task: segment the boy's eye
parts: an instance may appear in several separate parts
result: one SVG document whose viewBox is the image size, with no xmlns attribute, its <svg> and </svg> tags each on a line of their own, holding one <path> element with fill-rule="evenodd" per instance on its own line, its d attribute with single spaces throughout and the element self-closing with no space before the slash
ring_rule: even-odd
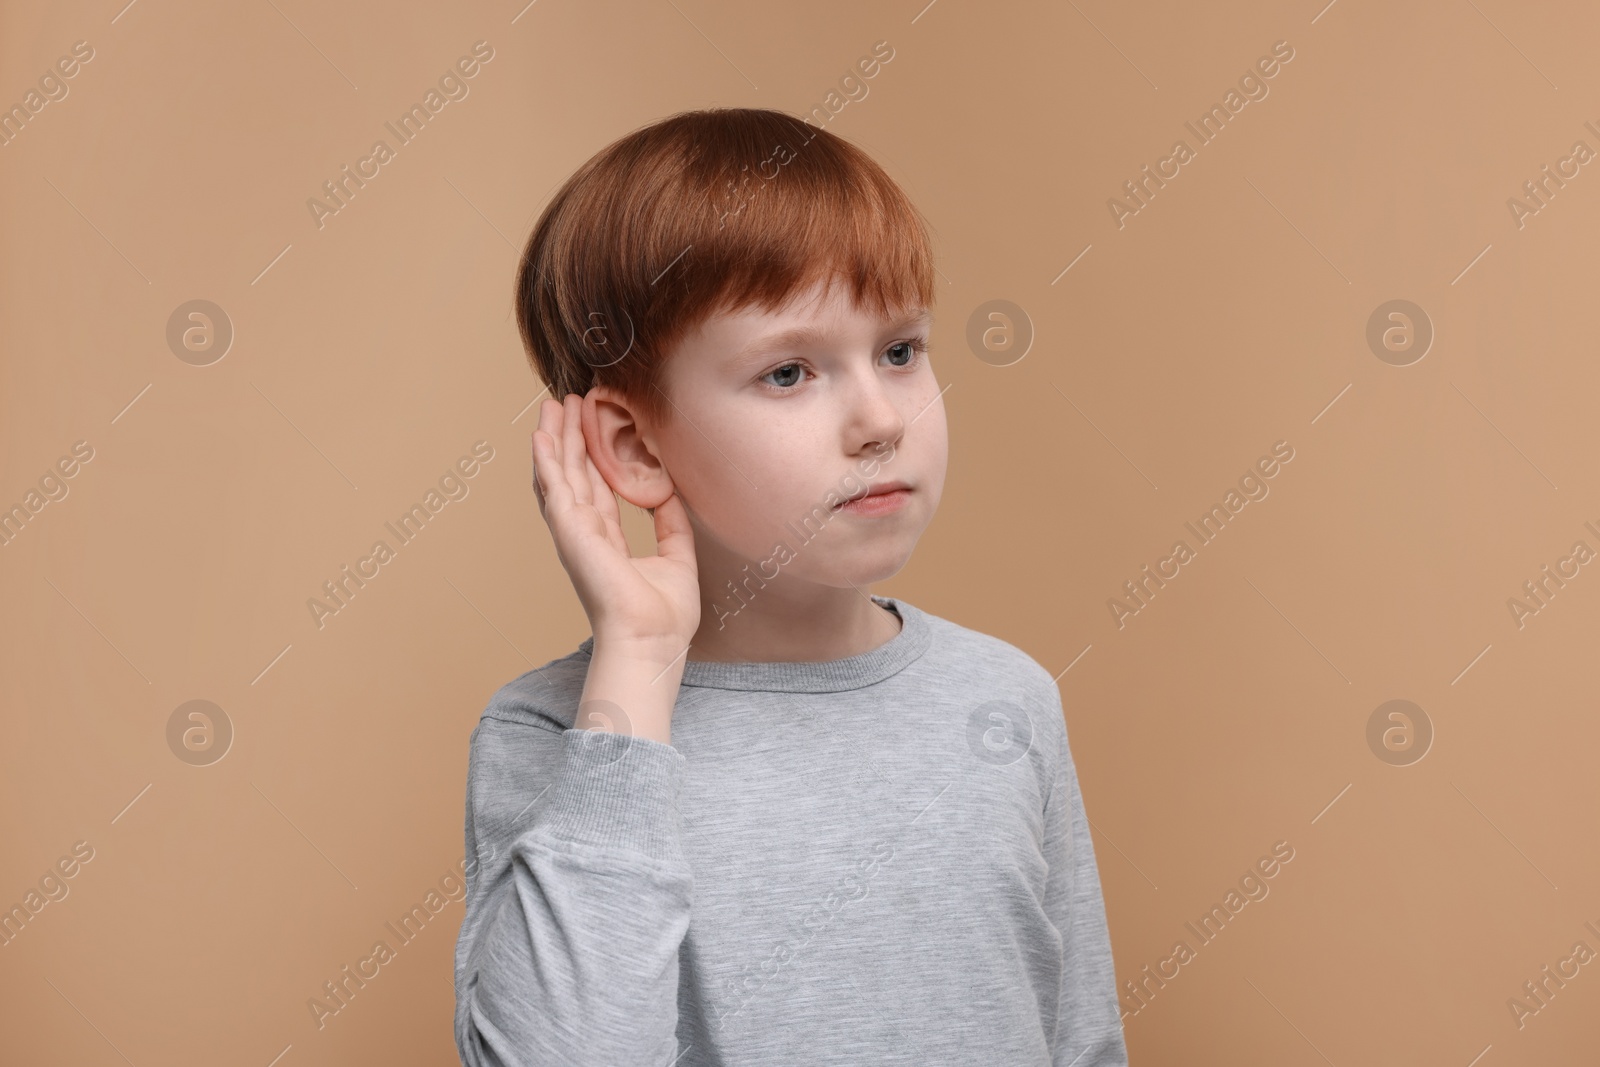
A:
<svg viewBox="0 0 1600 1067">
<path fill-rule="evenodd" d="M 895 363 L 896 366 L 905 366 L 915 359 L 917 352 L 917 346 L 913 341 L 898 341 L 888 349 L 892 359 L 904 361 Z M 894 356 L 895 351 L 905 349 L 903 356 Z"/>
<path fill-rule="evenodd" d="M 777 369 L 764 376 L 763 380 L 777 378 L 784 379 L 779 381 L 774 381 L 771 383 L 784 389 L 797 383 L 800 379 L 798 377 L 790 378 L 790 371 L 797 375 L 803 374 L 803 369 L 799 363 L 791 363 Z"/>
<path fill-rule="evenodd" d="M 884 352 L 890 359 L 893 366 L 902 369 L 916 365 L 918 358 L 929 349 L 925 338 L 913 338 L 892 343 Z M 802 382 L 807 371 L 805 363 L 793 362 L 775 369 L 762 376 L 760 380 L 782 391 L 788 391 Z"/>
</svg>

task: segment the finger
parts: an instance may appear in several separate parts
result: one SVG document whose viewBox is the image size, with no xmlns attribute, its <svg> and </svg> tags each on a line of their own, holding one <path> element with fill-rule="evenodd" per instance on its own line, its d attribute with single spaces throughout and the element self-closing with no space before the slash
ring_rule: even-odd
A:
<svg viewBox="0 0 1600 1067">
<path fill-rule="evenodd" d="M 531 436 L 530 440 L 533 466 L 533 485 L 540 510 L 543 514 L 546 501 L 545 492 L 539 472 L 540 465 L 548 465 L 547 455 L 550 447 L 547 435 L 543 431 L 536 429 Z"/>
<path fill-rule="evenodd" d="M 581 425 L 581 397 L 574 393 L 563 399 L 562 441 L 563 445 L 562 462 L 567 481 L 574 499 L 581 504 L 592 504 L 592 494 L 586 466 L 589 462 Z"/>
<path fill-rule="evenodd" d="M 558 401 L 551 399 L 541 413 L 541 421 L 549 451 L 550 462 L 546 464 L 541 476 L 541 485 L 549 501 L 551 485 L 559 484 L 565 490 L 560 499 L 569 502 L 587 503 L 587 482 L 581 477 L 574 477 L 574 453 L 571 431 L 576 415 L 566 399 Z M 581 474 L 581 465 L 577 469 Z"/>
<path fill-rule="evenodd" d="M 533 428 L 554 435 L 554 431 L 562 422 L 562 412 L 559 405 L 549 398 L 544 398 L 539 404 L 539 425 Z"/>
<path fill-rule="evenodd" d="M 590 456 L 586 461 L 587 473 L 591 487 L 592 505 L 601 517 L 609 542 L 626 555 L 631 554 L 622 530 L 615 491 L 604 478 Z"/>
<path fill-rule="evenodd" d="M 551 447 L 551 455 L 559 462 L 562 454 L 561 436 L 562 409 L 559 402 L 548 399 L 541 403 L 538 424 L 535 430 L 543 430 Z M 542 480 L 543 484 L 549 484 L 548 470 Z"/>
<path fill-rule="evenodd" d="M 599 441 L 600 427 L 594 409 L 589 406 L 586 397 L 580 401 L 575 414 L 579 423 L 580 434 L 585 444 L 585 475 L 588 479 L 591 491 L 591 503 L 602 520 L 602 527 L 610 544 L 624 556 L 630 556 L 631 552 L 623 532 L 616 498 L 617 494 L 595 462 L 595 454 L 588 446 L 591 437 Z"/>
<path fill-rule="evenodd" d="M 532 484 L 538 505 L 542 515 L 545 505 L 543 489 L 540 483 L 538 467 L 539 468 L 538 432 L 537 428 L 530 437 L 530 447 L 532 478 Z"/>
<path fill-rule="evenodd" d="M 659 556 L 686 564 L 698 574 L 692 529 L 685 504 L 674 489 L 674 493 L 654 509 L 654 524 Z"/>
<path fill-rule="evenodd" d="M 572 505 L 572 495 L 555 452 L 556 442 L 547 432 L 535 431 L 533 446 L 536 466 L 540 473 L 539 477 L 542 488 L 540 499 L 542 513 L 552 505 L 559 513 Z"/>
</svg>

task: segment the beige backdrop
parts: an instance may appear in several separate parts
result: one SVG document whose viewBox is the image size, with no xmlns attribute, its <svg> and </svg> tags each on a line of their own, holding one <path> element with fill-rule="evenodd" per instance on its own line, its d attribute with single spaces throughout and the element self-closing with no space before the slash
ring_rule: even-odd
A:
<svg viewBox="0 0 1600 1067">
<path fill-rule="evenodd" d="M 0 504 L 12 517 L 1 552 L 0 906 L 25 908 L 0 953 L 0 1061 L 38 1065 L 453 1063 L 451 962 L 462 906 L 447 893 L 461 857 L 466 738 L 495 687 L 574 648 L 588 631 L 528 485 L 536 383 L 520 350 L 509 297 L 519 246 L 556 183 L 614 137 L 675 110 L 722 103 L 812 110 L 881 160 L 933 221 L 942 258 L 934 360 L 951 417 L 952 463 L 942 511 L 907 570 L 875 590 L 1018 644 L 1058 676 L 1099 857 L 1119 979 L 1133 1064 L 1544 1065 L 1594 1062 L 1600 1004 L 1594 647 L 1600 611 L 1594 300 L 1600 206 L 1600 13 L 1582 2 L 1030 3 L 737 4 L 718 0 L 361 5 L 110 2 L 3 5 L 0 106 L 17 105 L 0 148 L 4 280 Z M 320 1025 L 307 1001 L 430 898 L 440 909 L 363 989 Z M 382 538 L 396 551 L 355 595 L 319 619 L 308 604 Z M 404 145 L 386 129 L 465 58 L 427 127 Z M 1291 854 L 1255 901 L 1229 892 L 1277 844 Z M 430 523 L 407 544 L 387 528 L 443 481 Z M 881 40 L 894 54 L 869 83 L 840 81 Z M 349 166 L 372 176 L 339 207 L 322 190 Z M 1188 529 L 1216 503 L 1231 521 L 1207 544 Z M 1209 944 L 1190 930 L 1216 904 L 1230 920 Z M 1293 459 L 1246 478 L 1276 444 Z M 1192 130 L 1215 104 L 1211 141 Z"/>
</svg>

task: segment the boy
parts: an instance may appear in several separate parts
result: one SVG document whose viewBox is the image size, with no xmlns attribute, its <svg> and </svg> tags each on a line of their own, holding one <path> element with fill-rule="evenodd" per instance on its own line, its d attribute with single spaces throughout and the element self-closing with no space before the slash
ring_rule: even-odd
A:
<svg viewBox="0 0 1600 1067">
<path fill-rule="evenodd" d="M 682 113 L 620 139 L 582 166 L 553 199 L 532 232 L 517 280 L 518 323 L 536 371 L 552 388 L 533 436 L 536 499 L 593 630 L 576 652 L 523 675 L 496 691 L 471 738 L 465 832 L 472 873 L 455 960 L 457 1045 L 465 1065 L 614 1065 L 961 1064 L 1102 1067 L 1127 1064 L 1098 870 L 1052 675 L 1014 646 L 862 588 L 899 572 L 939 503 L 948 454 L 943 398 L 926 355 L 934 270 L 925 222 L 887 174 L 854 145 L 778 111 L 721 109 Z M 632 558 L 621 533 L 615 495 L 652 513 L 659 555 Z"/>
</svg>

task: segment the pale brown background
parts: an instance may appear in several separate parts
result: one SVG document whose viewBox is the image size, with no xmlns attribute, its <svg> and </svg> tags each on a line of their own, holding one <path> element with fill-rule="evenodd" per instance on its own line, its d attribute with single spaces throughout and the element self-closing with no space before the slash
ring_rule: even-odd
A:
<svg viewBox="0 0 1600 1067">
<path fill-rule="evenodd" d="M 80 438 L 96 455 L 1 554 L 0 904 L 10 907 L 79 839 L 97 855 L 0 955 L 0 1061 L 38 1065 L 453 1063 L 451 959 L 462 909 L 450 906 L 321 1031 L 305 1003 L 461 859 L 466 738 L 496 686 L 573 648 L 589 632 L 529 489 L 534 381 L 510 316 L 519 245 L 556 183 L 612 138 L 676 110 L 722 103 L 809 110 L 881 39 L 896 56 L 829 125 L 881 159 L 935 225 L 941 275 L 934 358 L 951 418 L 952 463 L 943 506 L 909 567 L 876 590 L 1020 645 L 1059 678 L 1102 874 L 1119 979 L 1155 962 L 1278 839 L 1297 857 L 1125 1027 L 1133 1064 L 1580 1064 L 1600 1056 L 1600 963 L 1591 963 L 1519 1031 L 1505 1002 L 1600 923 L 1594 688 L 1600 576 L 1591 564 L 1520 631 L 1505 603 L 1600 521 L 1594 320 L 1600 165 L 1591 164 L 1520 230 L 1505 202 L 1600 122 L 1600 14 L 1577 2 L 1115 4 L 600 2 L 330 5 L 299 0 L 6 5 L 0 18 L 0 104 L 11 105 L 78 39 L 96 55 L 0 156 L 3 250 L 0 506 L 12 506 Z M 1120 631 L 1105 604 L 1280 438 L 1297 452 L 1257 502 Z M 470 488 L 319 631 L 305 605 L 480 438 L 496 451 Z M 1281 39 L 1296 50 L 1269 88 L 1121 231 L 1105 205 Z M 305 204 L 480 39 L 496 53 L 456 100 L 319 231 Z M 1023 361 L 996 368 L 966 348 L 967 316 L 997 297 L 1022 306 L 1038 334 Z M 1367 348 L 1368 315 L 1396 297 L 1425 308 L 1438 334 L 1421 362 L 1395 368 Z M 167 348 L 168 316 L 196 297 L 220 304 L 237 332 L 225 359 L 196 368 Z M 1367 747 L 1367 718 L 1394 697 L 1419 703 L 1437 734 L 1420 763 L 1392 767 Z M 237 732 L 225 759 L 192 767 L 167 747 L 173 709 L 199 697 L 221 705 Z"/>
</svg>

